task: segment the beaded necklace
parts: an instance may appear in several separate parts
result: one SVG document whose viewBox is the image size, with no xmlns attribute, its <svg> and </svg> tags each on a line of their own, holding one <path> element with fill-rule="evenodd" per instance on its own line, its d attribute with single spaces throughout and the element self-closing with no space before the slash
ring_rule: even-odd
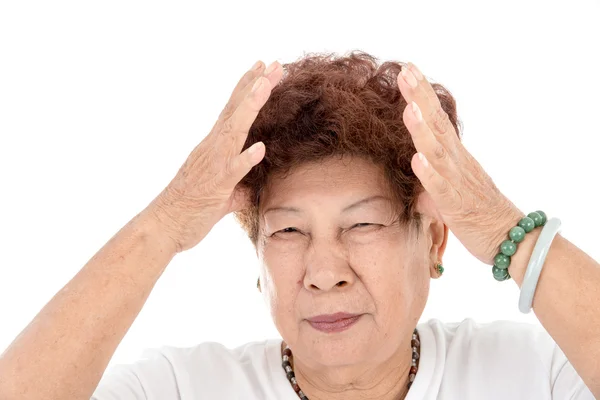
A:
<svg viewBox="0 0 600 400">
<path fill-rule="evenodd" d="M 308 400 L 308 398 L 300 388 L 296 380 L 294 372 L 290 362 L 292 355 L 291 349 L 286 345 L 282 354 L 282 366 L 290 383 L 294 390 L 301 400 Z M 409 373 L 408 390 L 410 388 L 416 376 L 418 369 L 418 363 L 420 351 L 420 344 L 419 335 L 416 327 L 413 333 L 411 342 L 412 352 L 412 364 Z"/>
</svg>

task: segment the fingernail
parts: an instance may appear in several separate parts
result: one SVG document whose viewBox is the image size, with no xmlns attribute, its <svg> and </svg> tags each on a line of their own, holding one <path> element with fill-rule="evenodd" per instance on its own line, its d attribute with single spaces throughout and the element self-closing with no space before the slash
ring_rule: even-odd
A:
<svg viewBox="0 0 600 400">
<path fill-rule="evenodd" d="M 266 76 L 273 72 L 277 67 L 277 63 L 276 61 L 272 63 L 271 63 L 267 69 L 265 70 L 264 75 L 265 76 Z"/>
<path fill-rule="evenodd" d="M 410 87 L 415 88 L 416 88 L 418 84 L 416 79 L 414 75 L 412 73 L 406 66 L 402 66 L 401 73 L 405 81 Z"/>
<path fill-rule="evenodd" d="M 420 122 L 422 119 L 422 115 L 421 111 L 419 107 L 415 101 L 412 101 L 411 105 L 412 107 L 412 111 L 416 119 L 416 120 Z"/>
<path fill-rule="evenodd" d="M 256 143 L 255 143 L 248 149 L 248 153 L 251 155 L 255 154 L 257 152 L 259 145 Z"/>
<path fill-rule="evenodd" d="M 259 78 L 252 87 L 251 92 L 255 92 L 262 86 L 263 82 L 264 81 L 260 78 Z"/>
<path fill-rule="evenodd" d="M 258 60 L 260 61 L 258 61 L 253 65 L 251 69 L 252 71 L 256 71 L 261 67 L 262 63 L 262 61 Z"/>
<path fill-rule="evenodd" d="M 259 148 L 263 145 L 260 144 L 263 142 L 257 142 L 251 146 L 248 150 L 248 152 L 250 159 L 252 163 L 256 163 L 259 159 L 258 152 Z"/>
<path fill-rule="evenodd" d="M 419 160 L 421 161 L 424 166 L 424 167 L 428 167 L 429 164 L 428 161 L 423 154 L 419 152 L 418 155 Z"/>
<path fill-rule="evenodd" d="M 423 79 L 423 75 L 417 67 L 411 62 L 409 62 L 409 65 L 411 70 L 418 81 L 422 80 Z"/>
</svg>

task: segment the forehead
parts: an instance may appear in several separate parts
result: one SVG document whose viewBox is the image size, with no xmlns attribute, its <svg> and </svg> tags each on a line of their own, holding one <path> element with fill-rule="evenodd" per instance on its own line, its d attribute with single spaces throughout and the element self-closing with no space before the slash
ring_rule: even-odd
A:
<svg viewBox="0 0 600 400">
<path fill-rule="evenodd" d="M 342 157 L 336 156 L 314 162 L 304 163 L 293 169 L 285 176 L 276 175 L 271 178 L 261 197 L 260 209 L 264 210 L 267 206 L 292 201 L 297 203 L 312 196 L 328 196 L 339 197 L 369 195 L 389 195 L 389 185 L 385 179 L 383 167 L 363 158 L 352 156 L 346 156 Z"/>
</svg>

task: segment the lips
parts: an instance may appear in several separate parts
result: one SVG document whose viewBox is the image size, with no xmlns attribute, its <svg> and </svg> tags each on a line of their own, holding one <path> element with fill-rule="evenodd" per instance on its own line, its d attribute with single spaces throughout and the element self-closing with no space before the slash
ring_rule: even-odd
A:
<svg viewBox="0 0 600 400">
<path fill-rule="evenodd" d="M 339 313 L 334 313 L 336 314 L 321 315 L 309 318 L 307 320 L 314 329 L 327 333 L 335 333 L 343 331 L 351 327 L 359 320 L 362 315 L 361 314 Z"/>
</svg>

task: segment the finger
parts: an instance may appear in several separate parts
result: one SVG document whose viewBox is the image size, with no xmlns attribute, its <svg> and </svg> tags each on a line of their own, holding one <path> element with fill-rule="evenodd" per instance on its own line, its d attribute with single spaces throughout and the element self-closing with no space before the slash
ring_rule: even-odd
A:
<svg viewBox="0 0 600 400">
<path fill-rule="evenodd" d="M 251 189 L 248 187 L 241 187 L 239 183 L 238 183 L 235 188 L 232 195 L 232 200 L 231 205 L 227 213 L 240 211 L 247 208 L 251 205 Z"/>
<path fill-rule="evenodd" d="M 230 154 L 237 155 L 241 152 L 249 131 L 250 127 L 255 120 L 260 110 L 267 100 L 270 95 L 271 90 L 270 83 L 266 78 L 261 76 L 256 80 L 232 115 L 227 119 L 218 124 L 216 137 L 217 137 L 218 146 L 222 146 Z"/>
<path fill-rule="evenodd" d="M 258 78 L 262 76 L 266 77 L 271 85 L 271 88 L 275 87 L 279 82 L 283 74 L 283 70 L 280 65 L 276 60 L 266 68 L 261 74 L 257 74 L 255 78 L 248 83 L 246 87 L 241 90 L 238 94 L 238 101 L 235 103 L 239 104 L 242 98 L 247 95 L 248 92 L 251 91 L 253 85 Z"/>
<path fill-rule="evenodd" d="M 280 81 L 283 74 L 283 70 L 278 62 L 275 61 L 265 70 L 260 69 L 261 73 L 257 73 L 251 81 L 242 89 L 236 95 L 228 104 L 220 115 L 219 118 L 208 135 L 212 136 L 214 132 L 221 133 L 223 132 L 223 127 L 232 116 L 245 98 L 251 93 L 254 86 L 259 79 L 263 77 L 266 77 L 272 88 Z"/>
<path fill-rule="evenodd" d="M 232 159 L 228 164 L 226 168 L 221 172 L 222 176 L 218 178 L 227 190 L 233 190 L 236 186 L 250 170 L 264 158 L 265 152 L 265 146 L 263 142 L 257 142 L 240 154 Z"/>
<path fill-rule="evenodd" d="M 411 161 L 411 166 L 415 174 L 419 179 L 425 189 L 431 196 L 437 207 L 442 214 L 451 212 L 455 210 L 459 210 L 461 206 L 461 197 L 457 190 L 452 185 L 449 181 L 439 174 L 422 153 L 418 152 L 413 157 Z"/>
<path fill-rule="evenodd" d="M 409 63 L 408 67 L 403 66 L 401 72 L 398 76 L 398 83 L 402 94 L 408 103 L 415 101 L 420 108 L 424 119 L 437 139 L 449 152 L 452 157 L 456 159 L 458 143 L 458 137 L 456 131 L 447 114 L 443 109 L 439 99 L 432 86 L 424 77 L 414 64 Z"/>
<path fill-rule="evenodd" d="M 433 108 L 437 107 L 441 108 L 441 104 L 438 96 L 430 82 L 426 79 L 422 73 L 417 67 L 416 65 L 409 61 L 408 66 L 410 71 L 416 79 L 418 83 L 419 88 L 425 92 L 429 101 L 429 105 Z"/>
<path fill-rule="evenodd" d="M 232 97 L 239 92 L 244 88 L 253 80 L 258 76 L 259 76 L 264 72 L 265 64 L 259 59 L 252 67 L 251 69 L 244 74 L 237 84 L 232 93 Z"/>
<path fill-rule="evenodd" d="M 254 79 L 248 82 L 248 84 L 243 89 L 238 92 L 237 97 L 233 102 L 233 106 L 236 108 L 244 97 L 250 92 L 255 82 L 259 77 L 263 76 L 267 78 L 271 84 L 271 88 L 275 87 L 279 82 L 283 74 L 283 70 L 280 64 L 276 61 L 275 61 L 261 73 L 256 75 Z M 231 114 L 236 110 L 232 108 Z M 226 119 L 231 115 L 225 115 Z"/>
<path fill-rule="evenodd" d="M 261 76 L 264 71 L 265 66 L 263 62 L 259 60 L 254 64 L 252 68 L 245 73 L 240 79 L 236 85 L 226 105 L 219 115 L 219 120 L 227 118 L 234 112 L 243 96 L 240 96 L 243 91 L 253 82 L 259 77 Z"/>
<path fill-rule="evenodd" d="M 403 115 L 403 121 L 410 133 L 414 144 L 417 151 L 424 154 L 434 167 L 437 172 L 454 183 L 459 181 L 459 172 L 456 164 L 450 156 L 448 151 L 438 140 L 424 120 L 419 107 L 414 100 L 406 106 Z"/>
<path fill-rule="evenodd" d="M 276 61 L 275 61 L 271 64 L 270 64 L 264 72 L 264 76 L 268 79 L 270 83 L 272 88 L 276 86 L 279 82 L 281 79 L 283 75 L 283 69 L 280 63 Z"/>
<path fill-rule="evenodd" d="M 243 99 L 252 88 L 253 85 L 258 78 L 262 76 L 266 77 L 269 81 L 272 87 L 276 86 L 280 80 L 283 74 L 283 70 L 278 62 L 276 61 L 269 65 L 265 70 L 262 66 L 253 73 L 249 75 L 250 79 L 245 82 L 245 86 L 241 86 L 237 92 L 232 95 L 232 97 L 221 114 L 219 119 L 223 120 L 229 118 L 237 108 Z"/>
</svg>

